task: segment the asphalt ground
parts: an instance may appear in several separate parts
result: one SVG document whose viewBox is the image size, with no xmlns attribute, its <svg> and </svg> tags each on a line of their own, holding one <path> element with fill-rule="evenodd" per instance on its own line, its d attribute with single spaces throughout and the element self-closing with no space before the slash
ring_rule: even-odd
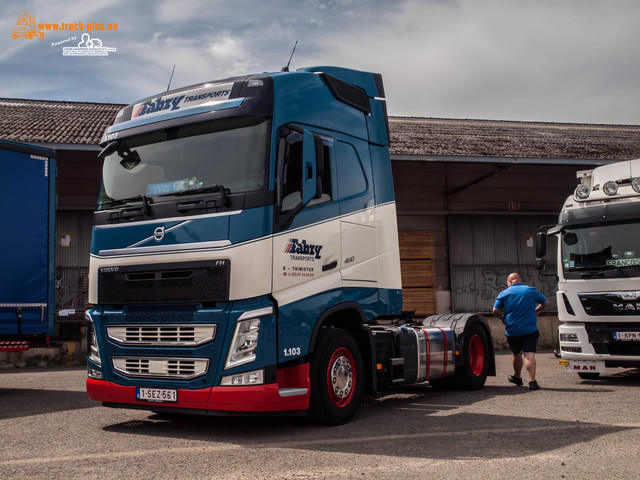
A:
<svg viewBox="0 0 640 480">
<path fill-rule="evenodd" d="M 511 356 L 502 353 L 497 356 L 498 377 L 490 377 L 484 389 L 475 392 L 437 391 L 425 384 L 398 389 L 364 401 L 352 423 L 334 428 L 309 424 L 299 418 L 164 416 L 145 411 L 106 408 L 86 397 L 84 368 L 14 369 L 0 371 L 0 478 L 81 479 L 289 479 L 538 478 L 621 479 L 640 478 L 640 407 L 639 403 L 640 370 L 609 369 L 598 381 L 586 381 L 571 373 L 565 373 L 551 352 L 538 353 L 538 380 L 543 390 L 533 391 L 507 383 Z"/>
</svg>

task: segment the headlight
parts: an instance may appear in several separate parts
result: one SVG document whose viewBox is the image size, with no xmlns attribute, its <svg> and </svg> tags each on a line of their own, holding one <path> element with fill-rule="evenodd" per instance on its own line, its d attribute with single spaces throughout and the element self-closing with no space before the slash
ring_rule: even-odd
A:
<svg viewBox="0 0 640 480">
<path fill-rule="evenodd" d="M 254 361 L 256 358 L 256 352 L 258 343 L 260 324 L 260 317 L 273 314 L 273 306 L 246 312 L 241 315 L 237 323 L 225 365 L 225 370 Z"/>
<path fill-rule="evenodd" d="M 632 187 L 635 192 L 640 193 L 640 177 L 635 177 L 637 178 L 633 178 L 631 184 Z"/>
<path fill-rule="evenodd" d="M 237 323 L 230 349 L 225 366 L 225 370 L 233 367 L 254 361 L 256 357 L 256 351 L 258 343 L 258 339 L 260 323 L 260 319 L 244 320 Z"/>
<path fill-rule="evenodd" d="M 603 187 L 603 191 L 606 195 L 611 196 L 615 195 L 618 191 L 618 184 L 613 181 L 609 181 L 605 183 Z"/>
<path fill-rule="evenodd" d="M 588 198 L 588 197 L 590 193 L 590 188 L 585 185 L 580 185 L 576 188 L 575 192 L 575 196 L 579 199 L 585 200 L 584 199 Z"/>
<path fill-rule="evenodd" d="M 578 336 L 575 334 L 571 333 L 569 334 L 560 334 L 560 341 L 569 342 L 578 342 Z"/>
<path fill-rule="evenodd" d="M 100 353 L 96 335 L 95 326 L 88 312 L 85 312 L 85 318 L 88 322 L 88 347 L 87 345 L 88 353 L 88 358 L 97 365 L 101 367 Z"/>
</svg>

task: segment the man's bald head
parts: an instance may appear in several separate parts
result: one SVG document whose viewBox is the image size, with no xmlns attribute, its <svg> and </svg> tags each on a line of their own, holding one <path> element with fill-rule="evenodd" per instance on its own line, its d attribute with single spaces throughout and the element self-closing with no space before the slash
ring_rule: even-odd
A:
<svg viewBox="0 0 640 480">
<path fill-rule="evenodd" d="M 521 279 L 519 275 L 520 274 L 513 272 L 515 273 L 511 273 L 507 278 L 507 283 L 509 286 L 514 283 L 521 283 Z"/>
</svg>

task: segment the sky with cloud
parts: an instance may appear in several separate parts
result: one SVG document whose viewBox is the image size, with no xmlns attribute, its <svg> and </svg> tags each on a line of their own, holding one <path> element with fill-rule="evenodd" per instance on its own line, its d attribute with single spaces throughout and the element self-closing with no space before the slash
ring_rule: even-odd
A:
<svg viewBox="0 0 640 480">
<path fill-rule="evenodd" d="M 278 71 L 287 63 L 295 42 L 299 41 L 290 69 L 315 65 L 336 65 L 382 73 L 390 115 L 407 116 L 640 125 L 640 3 L 636 0 L 170 0 L 32 0 L 4 2 L 0 26 L 0 69 L 0 97 L 54 100 L 126 103 L 166 90 L 174 64 L 172 88 L 247 73 Z M 44 39 L 11 38 L 16 19 L 26 10 L 41 24 L 117 24 L 117 31 L 88 32 L 105 46 L 116 49 L 105 56 L 63 56 L 64 47 L 77 47 L 83 31 L 45 31 Z"/>
</svg>

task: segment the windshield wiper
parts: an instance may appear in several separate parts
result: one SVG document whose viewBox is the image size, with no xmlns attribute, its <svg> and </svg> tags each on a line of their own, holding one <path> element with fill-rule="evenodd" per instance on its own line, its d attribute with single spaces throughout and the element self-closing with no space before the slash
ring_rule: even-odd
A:
<svg viewBox="0 0 640 480">
<path fill-rule="evenodd" d="M 590 278 L 602 278 L 605 276 L 604 272 L 596 271 L 592 271 L 588 272 L 584 272 L 580 274 L 581 278 L 585 279 Z"/>
<path fill-rule="evenodd" d="M 606 276 L 605 271 L 615 270 L 619 273 L 624 277 L 630 277 L 627 273 L 623 268 L 613 265 L 603 265 L 595 267 L 583 267 L 575 268 L 574 270 L 582 271 L 581 278 L 602 278 Z"/>
<path fill-rule="evenodd" d="M 127 203 L 137 201 L 142 201 L 142 211 L 143 215 L 149 214 L 149 204 L 154 202 L 145 195 L 138 195 L 121 199 L 113 199 L 102 204 L 103 205 L 109 204 L 113 207 Z"/>
<path fill-rule="evenodd" d="M 225 207 L 229 205 L 228 194 L 230 191 L 220 184 L 214 184 L 191 189 L 183 190 L 178 192 L 170 193 L 159 195 L 160 197 L 169 196 L 183 196 L 202 193 L 215 192 L 219 191 L 221 195 L 222 203 Z"/>
</svg>

